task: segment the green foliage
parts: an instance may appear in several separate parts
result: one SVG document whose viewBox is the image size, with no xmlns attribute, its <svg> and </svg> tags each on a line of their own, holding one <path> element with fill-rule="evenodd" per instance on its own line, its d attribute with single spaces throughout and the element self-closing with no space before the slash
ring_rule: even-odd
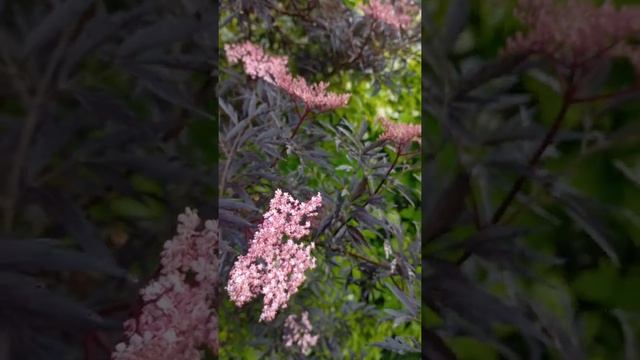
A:
<svg viewBox="0 0 640 360">
<path fill-rule="evenodd" d="M 637 93 L 627 100 L 589 102 L 572 104 L 554 141 L 535 168 L 537 174 L 526 173 L 524 185 L 499 224 L 528 229 L 523 235 L 509 239 L 499 247 L 476 248 L 477 253 L 462 262 L 461 272 L 499 300 L 523 309 L 535 309 L 528 314 L 536 326 L 563 329 L 550 338 L 576 337 L 575 343 L 584 350 L 581 356 L 569 341 L 543 344 L 542 358 L 563 359 L 633 358 L 637 356 L 639 307 L 633 293 L 640 281 L 638 241 L 640 192 L 638 178 L 639 149 L 637 117 Z M 561 77 L 552 64 L 536 57 L 521 67 L 510 67 L 501 53 L 507 38 L 523 28 L 513 15 L 514 1 L 471 1 L 431 1 L 426 15 L 432 19 L 424 55 L 428 61 L 427 82 L 427 136 L 431 136 L 433 161 L 426 164 L 433 178 L 435 192 L 442 191 L 461 168 L 470 172 L 473 198 L 467 197 L 462 214 L 443 235 L 425 246 L 425 255 L 455 264 L 477 231 L 474 216 L 487 223 L 535 150 L 554 121 L 563 103 Z M 491 327 L 468 328 L 442 314 L 439 302 L 426 293 L 427 309 L 422 322 L 435 332 L 460 359 L 498 359 L 514 354 L 519 358 L 528 358 L 533 352 L 522 340 L 544 342 L 539 338 L 524 331 L 508 334 Z M 588 82 L 583 93 L 595 95 L 623 90 L 633 85 L 636 77 L 628 61 L 614 60 L 601 81 Z M 522 267 L 505 266 L 515 254 L 507 250 L 517 244 L 523 253 L 533 251 L 547 258 L 523 259 Z M 451 44 L 441 44 L 448 25 L 457 21 L 464 24 Z M 432 267 L 426 264 L 427 272 L 446 273 L 435 261 Z M 446 328 L 458 326 L 466 330 L 454 335 L 448 334 Z M 513 95 L 526 95 L 510 104 L 501 100 Z M 501 142 L 486 142 L 485 133 L 494 138 L 499 133 Z M 499 322 L 497 311 L 484 319 Z M 456 95 L 457 89 L 466 89 L 474 87 L 462 95 Z M 469 11 L 467 18 L 462 14 L 465 3 Z M 630 2 L 614 1 L 618 5 Z"/>
</svg>

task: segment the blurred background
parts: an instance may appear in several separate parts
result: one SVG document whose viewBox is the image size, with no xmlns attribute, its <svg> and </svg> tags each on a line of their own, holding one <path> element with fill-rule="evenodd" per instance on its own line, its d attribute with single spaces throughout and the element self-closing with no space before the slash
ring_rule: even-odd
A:
<svg viewBox="0 0 640 360">
<path fill-rule="evenodd" d="M 188 206 L 199 210 L 204 219 L 217 216 L 217 142 L 215 80 L 217 21 L 215 2 L 206 1 L 0 1 L 0 193 L 2 227 L 0 231 L 0 359 L 109 359 L 114 344 L 122 339 L 122 324 L 138 307 L 137 291 L 154 275 L 163 243 L 175 234 L 176 218 Z"/>
<path fill-rule="evenodd" d="M 526 61 L 501 55 L 508 37 L 526 29 L 514 15 L 516 0 L 424 1 L 423 56 L 426 67 L 423 83 L 425 140 L 431 145 L 423 170 L 425 200 L 425 244 L 422 255 L 425 263 L 423 326 L 426 358 L 495 359 L 638 359 L 640 334 L 640 157 L 640 134 L 637 75 L 628 59 L 602 59 L 593 64 L 584 93 L 591 95 L 623 91 L 619 96 L 571 105 L 556 137 L 534 169 L 526 167 L 526 162 L 548 132 L 562 104 L 562 81 L 549 63 L 534 57 Z M 497 225 L 490 220 L 518 176 L 526 178 L 525 184 Z M 634 1 L 611 1 L 617 6 L 634 4 Z"/>
</svg>

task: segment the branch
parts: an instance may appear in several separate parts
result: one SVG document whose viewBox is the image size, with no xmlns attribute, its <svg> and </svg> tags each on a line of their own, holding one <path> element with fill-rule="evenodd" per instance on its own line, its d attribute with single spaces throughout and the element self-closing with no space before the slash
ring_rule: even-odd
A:
<svg viewBox="0 0 640 360">
<path fill-rule="evenodd" d="M 542 155 L 549 145 L 553 142 L 571 104 L 575 89 L 573 85 L 573 80 L 575 72 L 572 71 L 569 77 L 567 89 L 565 90 L 561 107 L 553 122 L 551 127 L 531 157 L 527 165 L 527 170 L 533 170 L 538 163 Z M 521 190 L 527 178 L 526 173 L 517 178 L 507 195 L 494 214 L 491 220 L 491 224 L 497 224 L 502 218 L 520 190 Z M 455 262 L 458 266 L 462 264 L 473 254 L 467 249 L 460 258 Z"/>
<path fill-rule="evenodd" d="M 296 107 L 296 112 L 300 118 L 300 119 L 298 123 L 295 127 L 289 139 L 290 141 L 294 138 L 302 124 L 307 117 L 311 112 L 311 110 L 306 107 L 305 108 L 304 112 L 301 116 L 297 111 Z M 283 157 L 286 151 L 286 143 L 285 145 L 281 151 L 280 156 Z M 272 161 L 271 167 L 274 167 L 279 159 L 278 158 L 274 158 L 273 163 Z"/>
<path fill-rule="evenodd" d="M 305 110 L 300 119 L 298 123 L 294 129 L 291 136 L 290 135 L 290 140 L 294 138 L 298 131 L 300 127 L 310 112 L 310 110 L 309 109 L 305 107 Z"/>
<path fill-rule="evenodd" d="M 533 170 L 538 163 L 542 155 L 555 138 L 565 117 L 569 107 L 572 102 L 572 98 L 574 90 L 570 79 L 569 84 L 570 84 L 564 95 L 561 107 L 551 127 L 542 141 L 531 157 L 528 163 L 528 170 Z M 494 224 L 498 223 L 516 196 L 523 186 L 527 178 L 526 173 L 518 177 L 508 194 L 494 214 L 492 218 L 492 223 Z"/>
<path fill-rule="evenodd" d="M 370 201 L 378 192 L 389 176 L 391 172 L 396 165 L 400 156 L 405 155 L 400 152 L 400 148 L 398 145 L 397 150 L 397 154 L 392 164 L 386 172 L 384 177 L 373 193 L 369 197 L 362 206 L 364 208 Z M 333 233 L 332 237 L 336 235 L 353 217 L 349 216 Z"/>
<path fill-rule="evenodd" d="M 640 93 L 640 85 L 636 85 L 620 91 L 601 94 L 593 96 L 584 97 L 580 97 L 572 99 L 572 103 L 582 103 L 599 101 L 606 100 L 620 96 L 631 95 L 636 93 Z"/>
<path fill-rule="evenodd" d="M 370 264 L 380 268 L 390 269 L 390 264 L 384 264 L 368 258 L 364 256 L 348 250 L 345 250 L 344 253 L 340 252 L 338 248 L 334 246 L 328 246 L 324 243 L 317 243 L 326 249 L 327 248 L 333 251 L 340 253 L 340 255 L 347 256 L 351 257 Z"/>
<path fill-rule="evenodd" d="M 43 76 L 38 86 L 37 91 L 35 96 L 29 105 L 30 110 L 20 135 L 18 146 L 13 163 L 13 165 L 9 173 L 8 181 L 6 191 L 6 201 L 4 205 L 4 221 L 3 226 L 5 231 L 10 231 L 12 226 L 15 215 L 15 203 L 18 197 L 17 194 L 19 186 L 22 169 L 24 165 L 31 140 L 33 134 L 40 116 L 40 110 L 43 104 L 56 68 L 70 39 L 73 27 L 69 27 L 64 33 L 61 39 L 53 53 Z"/>
<path fill-rule="evenodd" d="M 391 172 L 397 164 L 398 161 L 401 155 L 402 156 L 399 145 L 396 149 L 396 156 L 394 160 L 391 165 L 386 172 L 382 180 L 377 187 L 372 195 L 367 200 L 363 206 L 366 206 L 372 197 L 376 195 L 381 188 L 383 184 L 384 184 Z"/>
<path fill-rule="evenodd" d="M 329 77 L 336 73 L 341 67 L 349 66 L 359 59 L 363 54 L 364 50 L 369 42 L 370 41 L 373 30 L 375 23 L 375 19 L 371 24 L 363 42 L 359 49 L 357 54 L 349 60 L 345 62 L 341 62 L 334 66 L 331 71 L 327 75 Z"/>
</svg>

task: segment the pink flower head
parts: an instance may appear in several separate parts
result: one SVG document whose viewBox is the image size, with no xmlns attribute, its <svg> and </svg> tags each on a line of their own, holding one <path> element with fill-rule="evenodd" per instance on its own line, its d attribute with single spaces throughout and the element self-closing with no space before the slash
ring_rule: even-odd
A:
<svg viewBox="0 0 640 360">
<path fill-rule="evenodd" d="M 287 74 L 278 77 L 277 85 L 289 94 L 301 100 L 309 110 L 326 111 L 346 106 L 350 98 L 351 94 L 338 94 L 325 91 L 329 84 L 322 82 L 315 84 L 309 85 L 303 77 L 293 77 Z"/>
<path fill-rule="evenodd" d="M 361 8 L 366 15 L 372 18 L 380 21 L 397 29 L 402 29 L 407 28 L 412 24 L 414 17 L 411 15 L 419 11 L 417 6 L 410 0 L 397 0 L 394 5 L 383 0 L 371 0 L 368 5 L 362 5 Z"/>
<path fill-rule="evenodd" d="M 200 350 L 205 347 L 209 347 L 217 354 L 217 317 L 214 306 L 217 284 L 217 264 L 216 251 L 218 244 L 218 233 L 217 222 L 209 220 L 204 223 L 203 229 L 197 230 L 201 222 L 196 212 L 188 208 L 178 218 L 179 223 L 176 237 L 165 243 L 161 258 L 160 275 L 139 292 L 144 303 L 140 311 L 140 316 L 127 320 L 124 324 L 127 341 L 117 344 L 112 355 L 112 360 L 157 360 L 190 359 L 197 360 L 201 358 Z M 193 280 L 187 278 L 193 276 Z"/>
<path fill-rule="evenodd" d="M 232 64 L 242 62 L 244 66 L 245 72 L 253 78 L 260 78 L 280 88 L 290 95 L 304 103 L 308 110 L 327 111 L 346 106 L 350 98 L 350 94 L 340 94 L 332 93 L 327 91 L 328 84 L 322 82 L 318 84 L 309 85 L 304 78 L 291 75 L 288 70 L 288 58 L 285 56 L 274 56 L 266 54 L 260 47 L 250 42 L 239 43 L 241 44 L 229 45 L 225 45 L 225 50 L 228 61 Z"/>
<path fill-rule="evenodd" d="M 398 146 L 403 147 L 414 141 L 421 142 L 421 125 L 415 125 L 392 122 L 382 116 L 378 121 L 380 121 L 384 129 L 384 133 L 380 136 L 379 140 L 390 140 Z"/>
<path fill-rule="evenodd" d="M 285 321 L 285 331 L 283 339 L 285 347 L 297 347 L 303 354 L 308 355 L 311 351 L 311 347 L 315 346 L 319 336 L 311 334 L 313 328 L 308 318 L 308 312 L 304 311 L 300 317 L 300 321 L 297 321 L 297 315 L 289 315 Z"/>
<path fill-rule="evenodd" d="M 530 29 L 525 33 L 519 33 L 507 40 L 506 53 L 533 53 L 546 55 L 567 66 L 578 67 L 595 58 L 610 56 L 627 56 L 634 59 L 627 42 L 638 36 L 640 29 L 640 7 L 623 7 L 617 10 L 610 1 L 606 1 L 601 7 L 587 1 L 569 0 L 560 2 L 553 0 L 519 0 L 515 15 Z"/>
<path fill-rule="evenodd" d="M 276 85 L 276 78 L 288 73 L 288 57 L 284 56 L 275 56 L 267 54 L 262 48 L 248 41 L 238 44 L 225 44 L 224 49 L 229 63 L 234 64 L 241 62 L 243 63 L 245 72 L 253 78 L 259 78 Z"/>
<path fill-rule="evenodd" d="M 263 309 L 259 321 L 270 321 L 274 319 L 278 310 L 286 307 L 289 299 L 298 289 L 305 279 L 304 271 L 315 267 L 315 259 L 311 255 L 314 244 L 305 245 L 293 242 L 310 233 L 310 219 L 318 215 L 316 211 L 321 205 L 322 199 L 319 193 L 307 202 L 300 202 L 287 193 L 278 189 L 270 203 L 269 211 L 264 214 L 262 223 L 250 242 L 248 253 L 238 257 L 230 273 L 230 278 L 226 288 L 232 301 L 240 307 L 262 293 L 263 296 Z"/>
</svg>

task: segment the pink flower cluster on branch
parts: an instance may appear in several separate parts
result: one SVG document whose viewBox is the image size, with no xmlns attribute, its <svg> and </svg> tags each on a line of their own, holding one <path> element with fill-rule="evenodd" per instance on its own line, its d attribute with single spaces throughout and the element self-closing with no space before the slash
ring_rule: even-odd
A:
<svg viewBox="0 0 640 360">
<path fill-rule="evenodd" d="M 383 117 L 382 117 L 377 120 L 383 125 L 384 131 L 379 140 L 388 140 L 394 143 L 401 148 L 409 144 L 413 141 L 421 142 L 421 125 L 413 125 L 393 122 Z"/>
<path fill-rule="evenodd" d="M 569 0 L 561 2 L 554 0 L 520 0 L 515 14 L 529 29 L 527 33 L 521 32 L 507 40 L 506 52 L 514 54 L 525 53 L 534 53 L 546 55 L 567 66 L 576 67 L 583 65 L 591 59 L 609 56 L 622 56 L 629 57 L 640 70 L 640 63 L 634 60 L 638 59 L 638 47 L 630 45 L 629 41 L 638 39 L 640 28 L 640 7 L 623 7 L 616 9 L 611 1 L 606 1 L 602 6 L 598 6 L 588 1 Z"/>
<path fill-rule="evenodd" d="M 303 102 L 308 110 L 327 111 L 346 106 L 350 98 L 350 94 L 338 94 L 327 91 L 328 84 L 323 82 L 309 85 L 303 77 L 291 75 L 288 70 L 288 58 L 285 56 L 275 56 L 267 54 L 263 49 L 249 41 L 238 44 L 229 44 L 225 45 L 225 52 L 228 60 L 232 65 L 242 61 L 244 66 L 245 72 L 253 78 L 260 78 L 280 88 L 291 96 Z"/>
<path fill-rule="evenodd" d="M 315 267 L 315 259 L 311 255 L 314 244 L 305 245 L 293 242 L 310 233 L 310 218 L 317 216 L 317 210 L 321 205 L 322 199 L 319 193 L 307 202 L 301 202 L 295 199 L 289 194 L 278 189 L 270 203 L 269 211 L 264 214 L 262 223 L 250 242 L 248 253 L 238 257 L 231 270 L 227 290 L 232 301 L 238 306 L 242 306 L 259 295 L 263 295 L 263 309 L 259 321 L 270 321 L 274 319 L 278 310 L 287 307 L 287 303 L 290 297 L 297 292 L 299 287 L 305 280 L 305 271 Z"/>
<path fill-rule="evenodd" d="M 395 5 L 383 0 L 372 0 L 367 4 L 360 7 L 366 15 L 382 22 L 397 29 L 402 29 L 410 27 L 414 18 L 413 14 L 417 13 L 419 9 L 413 1 L 409 0 L 396 0 Z"/>
<path fill-rule="evenodd" d="M 209 220 L 205 222 L 203 228 L 199 229 L 201 221 L 196 212 L 188 208 L 178 218 L 177 235 L 165 243 L 161 256 L 160 275 L 139 292 L 144 303 L 138 316 L 127 320 L 124 324 L 127 341 L 117 344 L 112 356 L 112 360 L 148 360 L 201 359 L 201 350 L 206 346 L 217 354 L 217 316 L 213 301 L 216 296 L 218 267 L 216 254 L 218 243 L 218 229 L 217 222 Z"/>
<path fill-rule="evenodd" d="M 316 345 L 319 337 L 318 335 L 312 335 L 313 328 L 308 318 L 308 312 L 304 311 L 300 317 L 300 321 L 297 321 L 297 315 L 289 315 L 285 321 L 285 332 L 283 338 L 285 347 L 297 347 L 303 354 L 307 355 L 311 352 L 311 348 Z"/>
</svg>

